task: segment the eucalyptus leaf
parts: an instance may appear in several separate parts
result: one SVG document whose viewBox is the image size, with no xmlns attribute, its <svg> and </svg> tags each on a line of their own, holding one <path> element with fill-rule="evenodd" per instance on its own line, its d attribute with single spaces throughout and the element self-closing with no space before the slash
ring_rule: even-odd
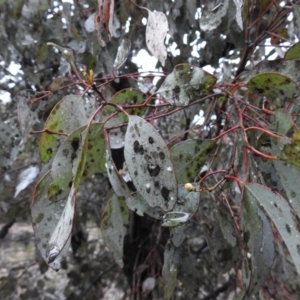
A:
<svg viewBox="0 0 300 300">
<path fill-rule="evenodd" d="M 246 183 L 245 186 L 245 194 L 252 202 L 256 202 L 259 206 L 263 208 L 270 218 L 275 225 L 282 238 L 286 245 L 289 251 L 295 265 L 298 274 L 300 274 L 300 241 L 299 222 L 293 214 L 290 206 L 284 198 L 280 195 L 271 191 L 270 189 L 264 186 L 258 184 L 252 183 Z"/>
<path fill-rule="evenodd" d="M 130 194 L 125 200 L 126 204 L 128 207 L 130 209 L 140 216 L 144 216 L 144 214 L 146 214 L 156 219 L 162 219 L 163 215 L 164 215 L 164 211 L 158 207 L 150 207 L 147 202 L 146 202 L 142 196 L 135 192 L 135 193 Z"/>
<path fill-rule="evenodd" d="M 270 223 L 265 214 L 260 207 L 261 203 L 269 199 L 259 199 L 248 189 L 248 185 L 246 185 L 242 205 L 242 218 L 241 222 L 244 241 L 248 248 L 248 250 L 251 255 L 251 271 L 249 285 L 247 288 L 247 295 L 249 296 L 257 293 L 266 280 L 273 264 L 275 251 L 274 248 L 274 241 L 273 234 Z M 251 188 L 255 186 L 250 184 L 249 184 Z"/>
<path fill-rule="evenodd" d="M 50 238 L 52 235 L 59 222 L 60 217 L 64 212 L 66 204 L 66 199 L 54 203 L 49 200 L 47 191 L 48 187 L 51 182 L 50 172 L 47 172 L 38 183 L 35 189 L 32 199 L 31 213 L 33 222 L 33 228 L 35 233 L 36 243 L 37 247 L 45 261 L 48 262 L 49 266 L 55 270 L 59 270 L 66 259 L 70 243 L 70 237 L 65 237 L 59 236 L 60 245 L 64 245 L 62 249 L 57 246 L 56 242 L 50 245 Z M 72 227 L 68 223 L 66 228 Z"/>
<path fill-rule="evenodd" d="M 71 187 L 75 179 L 75 185 L 77 189 L 78 187 L 82 176 L 86 177 L 94 174 L 97 169 L 100 169 L 103 163 L 105 150 L 105 142 L 102 123 L 94 123 L 88 128 L 84 126 L 77 129 L 69 135 L 65 141 L 60 146 L 52 163 L 51 176 L 53 180 L 49 187 L 49 196 L 52 201 L 57 201 L 66 196 L 69 192 Z M 79 178 L 75 176 L 79 167 L 81 168 Z"/>
<path fill-rule="evenodd" d="M 299 59 L 300 57 L 300 42 L 298 42 L 296 43 L 288 49 L 286 53 L 285 54 L 284 59 L 289 60 L 295 59 Z"/>
<path fill-rule="evenodd" d="M 138 106 L 146 100 L 147 95 L 139 90 L 131 88 L 127 88 L 129 89 L 124 89 L 114 94 L 112 98 L 109 101 L 109 103 L 120 105 L 128 105 L 134 106 L 127 110 L 126 110 L 129 114 L 134 115 L 142 116 L 146 110 L 146 106 Z M 115 106 L 110 105 L 106 105 L 101 112 L 102 117 L 104 120 L 111 116 L 113 113 L 117 112 L 119 113 L 107 122 L 105 122 L 105 128 L 113 127 L 123 123 L 127 123 L 128 119 L 126 115 L 122 112 L 117 110 Z"/>
<path fill-rule="evenodd" d="M 204 224 L 204 227 L 206 235 L 206 239 L 210 249 L 218 268 L 224 273 L 228 272 L 238 261 L 240 255 L 240 251 L 237 246 L 232 246 L 225 238 L 221 229 L 221 225 L 219 223 L 215 222 L 211 224 Z"/>
<path fill-rule="evenodd" d="M 178 64 L 174 69 L 172 73 L 168 75 L 160 87 L 156 92 L 160 94 L 172 105 L 177 106 L 186 106 L 191 102 L 199 98 L 210 91 L 216 82 L 216 77 L 212 75 L 200 68 L 193 66 L 189 64 Z"/>
<path fill-rule="evenodd" d="M 184 183 L 193 182 L 195 178 L 201 170 L 203 166 L 207 160 L 210 151 L 215 143 L 215 141 L 211 140 L 202 140 L 190 139 L 176 144 L 170 149 L 171 155 L 175 170 L 177 179 L 179 183 L 183 184 Z"/>
<path fill-rule="evenodd" d="M 162 274 L 165 280 L 164 293 L 165 299 L 167 300 L 171 298 L 173 294 L 175 288 L 177 284 L 177 277 L 179 269 L 180 251 L 176 248 L 174 246 L 169 240 L 165 248 L 164 255 L 164 265 L 162 270 Z"/>
<path fill-rule="evenodd" d="M 104 240 L 114 257 L 119 266 L 123 268 L 123 243 L 126 232 L 125 224 L 128 222 L 129 215 L 129 211 L 125 204 L 123 197 L 119 197 L 113 193 L 104 211 L 102 218 L 101 225 L 101 229 Z"/>
<path fill-rule="evenodd" d="M 163 139 L 153 126 L 143 119 L 137 116 L 129 116 L 129 122 L 125 138 L 125 147 L 124 151 L 125 159 L 128 168 L 129 174 L 138 192 L 146 201 L 151 207 L 157 206 L 161 208 L 165 211 L 170 211 L 175 205 L 177 198 L 177 182 L 169 151 L 166 144 Z"/>
<path fill-rule="evenodd" d="M 54 157 L 61 143 L 66 139 L 66 135 L 71 133 L 77 128 L 86 124 L 88 120 L 85 114 L 83 97 L 75 95 L 69 95 L 65 97 L 58 103 L 55 106 L 52 110 L 46 122 L 44 127 L 54 133 L 45 132 L 41 135 L 39 147 L 39 152 L 41 160 L 45 163 Z"/>
<path fill-rule="evenodd" d="M 247 84 L 248 89 L 255 93 L 268 97 L 272 99 L 278 98 L 289 102 L 293 102 L 299 97 L 300 91 L 298 84 L 291 78 L 285 75 L 278 73 L 273 73 L 269 72 L 267 73 L 263 73 L 256 75 L 249 80 Z"/>
<path fill-rule="evenodd" d="M 172 211 L 166 213 L 163 217 L 162 226 L 168 227 L 172 227 L 182 225 L 182 223 L 186 223 L 189 219 L 191 219 L 197 210 L 199 205 L 200 197 L 200 192 L 191 192 L 187 191 L 184 185 L 178 185 L 178 198 L 174 207 Z"/>
</svg>

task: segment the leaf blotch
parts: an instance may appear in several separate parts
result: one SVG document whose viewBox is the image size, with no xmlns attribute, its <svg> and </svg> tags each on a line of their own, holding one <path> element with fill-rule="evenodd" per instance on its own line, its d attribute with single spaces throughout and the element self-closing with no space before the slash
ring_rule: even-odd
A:
<svg viewBox="0 0 300 300">
<path fill-rule="evenodd" d="M 79 138 L 78 137 L 74 137 L 71 143 L 71 145 L 73 149 L 74 153 L 75 152 L 78 150 L 79 146 Z"/>
<path fill-rule="evenodd" d="M 36 223 L 40 223 L 43 219 L 44 218 L 44 214 L 42 213 L 38 213 L 40 214 L 36 217 L 35 221 Z"/>
<path fill-rule="evenodd" d="M 165 187 L 164 186 L 161 190 L 161 194 L 165 201 L 168 201 L 169 199 L 170 190 Z"/>
<path fill-rule="evenodd" d="M 156 164 L 148 163 L 147 165 L 147 169 L 151 177 L 152 176 L 156 176 L 158 175 L 160 171 L 160 167 Z"/>
<path fill-rule="evenodd" d="M 138 154 L 138 153 L 142 155 L 144 154 L 144 149 L 142 145 L 139 145 L 141 144 L 137 141 L 135 141 L 133 145 L 133 148 L 134 152 Z"/>
</svg>

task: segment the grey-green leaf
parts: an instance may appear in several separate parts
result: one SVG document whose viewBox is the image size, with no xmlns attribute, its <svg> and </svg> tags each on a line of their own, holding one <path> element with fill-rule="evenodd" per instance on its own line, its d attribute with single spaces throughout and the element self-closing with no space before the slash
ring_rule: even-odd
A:
<svg viewBox="0 0 300 300">
<path fill-rule="evenodd" d="M 171 155 L 175 170 L 178 182 L 182 184 L 184 183 L 193 182 L 195 177 L 196 177 L 207 160 L 209 153 L 215 142 L 216 141 L 210 140 L 199 140 L 191 139 L 176 144 L 170 149 Z"/>
<path fill-rule="evenodd" d="M 116 261 L 120 267 L 123 267 L 123 243 L 124 237 L 126 233 L 126 228 L 124 225 L 127 223 L 129 215 L 129 211 L 125 204 L 123 197 L 119 197 L 114 193 L 113 193 L 104 211 L 101 223 L 101 229 L 103 236 L 105 242 L 112 253 Z"/>
<path fill-rule="evenodd" d="M 273 192 L 268 188 L 264 186 L 258 184 L 250 183 L 246 183 L 245 186 L 245 191 L 253 201 L 255 200 L 266 212 L 278 230 L 288 249 L 295 265 L 297 270 L 298 274 L 300 274 L 300 233 L 298 228 L 299 224 L 294 215 L 292 211 L 290 206 L 284 198 L 278 194 Z"/>
<path fill-rule="evenodd" d="M 178 185 L 178 198 L 174 207 L 172 211 L 165 214 L 163 218 L 162 226 L 168 227 L 172 227 L 182 225 L 182 223 L 185 223 L 194 215 L 198 208 L 200 199 L 200 192 L 189 192 L 185 189 L 184 185 Z"/>
<path fill-rule="evenodd" d="M 73 95 L 68 95 L 61 100 L 52 110 L 45 124 L 45 128 L 54 132 L 61 133 L 69 134 L 77 128 L 86 124 L 88 120 L 85 113 L 84 105 L 84 101 L 81 96 Z M 66 139 L 66 135 L 48 133 L 44 132 L 41 136 L 39 147 L 39 151 L 41 159 L 44 163 L 48 162 L 52 157 L 54 157 L 60 144 Z"/>
<path fill-rule="evenodd" d="M 244 195 L 242 203 L 242 218 L 241 222 L 244 241 L 248 248 L 248 250 L 251 255 L 251 271 L 250 280 L 247 293 L 248 296 L 252 295 L 258 292 L 258 291 L 265 282 L 268 276 L 272 266 L 274 258 L 274 239 L 270 223 L 265 214 L 259 206 L 260 203 L 269 201 L 267 199 L 257 198 L 248 188 L 247 184 L 244 191 Z M 248 184 L 251 188 L 254 185 Z"/>
<path fill-rule="evenodd" d="M 166 144 L 163 139 L 153 126 L 149 124 L 146 120 L 137 116 L 129 116 L 129 122 L 125 138 L 125 149 L 124 151 L 125 159 L 130 176 L 138 192 L 146 201 L 151 207 L 157 206 L 161 208 L 165 211 L 170 211 L 175 205 L 177 198 L 177 182 L 169 151 Z"/>
<path fill-rule="evenodd" d="M 161 94 L 171 105 L 180 106 L 184 106 L 189 104 L 190 102 L 199 98 L 210 91 L 216 82 L 216 77 L 201 69 L 202 68 L 195 67 L 189 64 L 180 64 L 176 66 L 171 74 L 169 74 L 163 83 L 158 90 L 157 93 Z"/>
<path fill-rule="evenodd" d="M 135 192 L 135 193 L 130 194 L 125 200 L 126 204 L 128 207 L 130 209 L 140 216 L 144 216 L 144 214 L 146 214 L 156 219 L 162 219 L 164 212 L 161 208 L 157 207 L 150 207 L 147 202 L 146 202 L 142 196 Z"/>
<path fill-rule="evenodd" d="M 66 199 L 54 203 L 49 200 L 47 191 L 51 181 L 50 172 L 48 172 L 39 182 L 36 187 L 33 195 L 31 211 L 33 223 L 33 227 L 35 234 L 37 247 L 43 258 L 48 263 L 50 267 L 57 271 L 60 269 L 67 255 L 70 243 L 70 237 L 68 237 L 59 235 L 59 246 L 56 242 L 58 241 L 53 242 L 53 238 L 50 240 L 51 236 L 53 237 L 53 233 L 59 222 L 59 220 L 62 215 L 66 205 Z M 67 228 L 72 229 L 72 220 L 71 224 L 67 224 Z"/>
</svg>

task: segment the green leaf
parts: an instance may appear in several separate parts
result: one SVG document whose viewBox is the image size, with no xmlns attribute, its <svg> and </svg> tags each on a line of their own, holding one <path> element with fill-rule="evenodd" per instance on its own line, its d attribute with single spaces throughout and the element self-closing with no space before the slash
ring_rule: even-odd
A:
<svg viewBox="0 0 300 300">
<path fill-rule="evenodd" d="M 187 106 L 190 102 L 198 99 L 202 96 L 210 91 L 216 82 L 216 77 L 201 69 L 202 68 L 195 67 L 189 64 L 178 64 L 174 69 L 172 73 L 168 75 L 163 83 L 158 90 L 157 93 L 161 94 L 171 105 L 178 106 Z"/>
<path fill-rule="evenodd" d="M 288 49 L 286 53 L 285 54 L 284 59 L 289 60 L 295 59 L 299 59 L 300 57 L 300 42 L 298 42 L 296 43 Z"/>
<path fill-rule="evenodd" d="M 69 95 L 65 97 L 58 103 L 55 106 L 52 110 L 45 124 L 44 128 L 54 132 L 61 133 L 69 134 L 77 128 L 86 124 L 88 120 L 85 114 L 83 97 L 75 95 Z M 60 144 L 64 141 L 66 137 L 65 135 L 55 134 L 45 132 L 41 135 L 39 147 L 39 152 L 42 162 L 47 163 L 50 159 L 54 157 L 58 149 Z"/>
<path fill-rule="evenodd" d="M 263 188 L 263 186 L 248 184 L 245 187 L 242 203 L 242 218 L 241 222 L 244 241 L 248 248 L 249 253 L 251 254 L 250 281 L 248 285 L 247 295 L 249 296 L 257 293 L 268 277 L 274 260 L 274 241 L 273 234 L 270 223 L 266 216 L 260 207 L 261 206 L 265 207 L 262 203 L 268 202 L 269 199 L 262 198 L 256 189 Z"/>
<path fill-rule="evenodd" d="M 126 105 L 130 106 L 131 105 L 138 105 L 143 103 L 146 99 L 147 95 L 143 93 L 139 90 L 131 88 L 127 88 L 129 89 L 124 89 L 118 92 L 113 96 L 109 102 L 110 103 L 121 105 L 121 106 Z M 105 128 L 113 127 L 123 123 L 128 123 L 128 117 L 122 112 L 118 112 L 118 115 L 114 117 L 105 124 Z M 134 107 L 127 110 L 128 114 L 133 115 L 142 116 L 145 112 L 147 108 L 145 107 Z M 102 116 L 106 119 L 116 112 L 116 108 L 110 105 L 106 105 L 102 111 Z"/>
<path fill-rule="evenodd" d="M 215 142 L 216 141 L 210 140 L 194 140 L 187 140 L 176 144 L 170 149 L 171 155 L 172 160 L 175 168 L 176 175 L 178 182 L 182 184 L 184 183 L 193 182 L 196 177 L 207 160 L 209 154 Z"/>
<path fill-rule="evenodd" d="M 119 266 L 123 268 L 123 245 L 124 237 L 126 233 L 126 229 L 125 225 L 127 224 L 129 216 L 129 211 L 125 204 L 123 197 L 119 197 L 113 193 L 103 213 L 101 224 L 101 229 L 104 240 L 114 257 Z"/>
<path fill-rule="evenodd" d="M 103 123 L 94 123 L 88 128 L 84 126 L 77 129 L 69 135 L 67 139 L 61 144 L 52 163 L 51 177 L 54 179 L 48 190 L 50 199 L 55 202 L 65 197 L 69 194 L 70 189 L 73 184 L 75 184 L 75 188 L 78 188 L 82 176 L 89 177 L 93 175 L 97 169 L 101 167 L 105 158 L 104 151 L 105 153 L 105 141 L 103 131 Z"/>
<path fill-rule="evenodd" d="M 247 75 L 245 81 L 249 81 L 250 79 L 256 75 L 264 73 L 275 72 L 287 76 L 292 79 L 297 83 L 299 83 L 300 81 L 300 75 L 299 71 L 300 65 L 300 61 L 298 60 L 293 60 L 277 59 L 275 60 L 264 60 L 258 63 Z M 295 102 L 298 99 L 294 99 Z"/>
<path fill-rule="evenodd" d="M 66 259 L 70 243 L 70 237 L 68 234 L 63 236 L 59 234 L 57 242 L 58 241 L 61 248 L 60 249 L 56 243 L 53 243 L 53 234 L 56 227 L 58 226 L 62 229 L 59 223 L 61 217 L 66 208 L 66 199 L 54 203 L 49 200 L 47 191 L 51 181 L 50 172 L 47 172 L 38 183 L 35 189 L 32 199 L 31 213 L 33 222 L 33 229 L 34 229 L 37 247 L 43 258 L 49 265 L 53 269 L 57 271 L 59 270 Z M 71 218 L 67 220 L 70 224 L 65 224 L 67 229 L 72 230 L 72 206 L 71 208 L 70 215 L 68 214 Z"/>
<path fill-rule="evenodd" d="M 280 153 L 279 158 L 292 164 L 293 164 L 299 168 L 300 168 L 300 131 L 296 131 L 293 135 L 291 142 L 291 144 L 286 144 L 284 147 L 282 152 Z"/>
<path fill-rule="evenodd" d="M 163 139 L 153 126 L 143 119 L 137 116 L 129 116 L 129 122 L 125 138 L 125 148 L 124 152 L 126 164 L 131 178 L 138 192 L 146 201 L 151 207 L 159 206 L 161 208 L 165 211 L 170 211 L 175 205 L 177 198 L 177 182 L 169 151 L 166 144 Z"/>
<path fill-rule="evenodd" d="M 281 134 L 286 135 L 288 132 L 293 126 L 293 120 L 290 114 L 287 110 L 283 109 L 277 109 L 275 112 L 275 121 L 274 128 L 275 126 L 275 131 Z"/>
<path fill-rule="evenodd" d="M 297 97 L 298 97 L 300 92 L 298 84 L 291 78 L 287 76 L 277 73 L 273 73 L 267 72 L 269 73 L 264 73 L 256 75 L 250 79 L 246 85 L 250 91 L 268 97 L 272 99 L 278 98 L 290 102 L 294 102 Z"/>
<path fill-rule="evenodd" d="M 40 64 L 44 62 L 48 56 L 48 48 L 46 44 L 44 43 L 42 43 L 39 47 L 36 54 L 36 62 L 37 60 L 38 64 Z"/>
<path fill-rule="evenodd" d="M 258 184 L 250 183 L 246 183 L 245 186 L 245 192 L 250 201 L 255 201 L 263 208 L 270 218 L 275 225 L 282 238 L 286 245 L 289 251 L 297 270 L 298 274 L 300 274 L 300 240 L 299 223 L 293 214 L 290 206 L 283 197 L 278 194 L 273 192 L 268 188 L 264 186 Z"/>
</svg>

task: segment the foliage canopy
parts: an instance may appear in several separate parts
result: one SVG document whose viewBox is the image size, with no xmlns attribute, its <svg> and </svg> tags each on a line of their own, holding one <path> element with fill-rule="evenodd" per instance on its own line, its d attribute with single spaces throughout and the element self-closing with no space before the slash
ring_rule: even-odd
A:
<svg viewBox="0 0 300 300">
<path fill-rule="evenodd" d="M 300 2 L 271 0 L 175 1 L 96 1 L 0 0 L 1 40 L 0 56 L 1 88 L 0 137 L 1 194 L 0 211 L 5 222 L 0 235 L 1 240 L 16 220 L 28 220 L 31 213 L 36 245 L 42 258 L 37 258 L 40 273 L 45 273 L 49 267 L 55 270 L 68 269 L 69 282 L 64 291 L 64 297 L 68 299 L 104 297 L 106 287 L 113 283 L 123 292 L 124 298 L 205 299 L 292 299 L 300 294 L 300 195 L 298 191 L 300 176 L 300 109 L 300 41 Z M 12 298 L 14 289 L 9 278 L 18 278 L 14 268 L 7 268 L 7 276 L 0 277 L 0 296 Z M 45 298 L 48 290 L 27 284 L 22 299 Z M 89 227 L 95 225 L 101 229 L 101 239 L 91 238 Z M 140 65 L 153 58 L 157 61 L 154 70 L 143 70 Z M 145 53 L 142 61 L 137 59 L 139 53 Z"/>
</svg>

